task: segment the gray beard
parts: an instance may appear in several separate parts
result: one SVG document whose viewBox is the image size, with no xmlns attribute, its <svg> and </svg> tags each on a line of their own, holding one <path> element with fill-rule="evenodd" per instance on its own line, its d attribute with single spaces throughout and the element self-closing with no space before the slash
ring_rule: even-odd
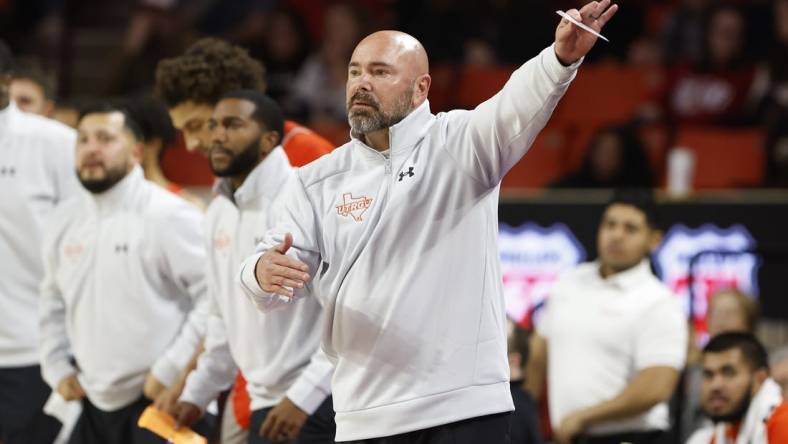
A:
<svg viewBox="0 0 788 444">
<path fill-rule="evenodd" d="M 388 114 L 377 109 L 370 111 L 348 111 L 348 121 L 350 125 L 352 134 L 357 137 L 373 132 L 388 128 L 395 125 L 404 119 L 413 109 L 411 103 L 413 95 L 413 89 L 411 88 L 398 100 L 392 112 Z"/>
</svg>

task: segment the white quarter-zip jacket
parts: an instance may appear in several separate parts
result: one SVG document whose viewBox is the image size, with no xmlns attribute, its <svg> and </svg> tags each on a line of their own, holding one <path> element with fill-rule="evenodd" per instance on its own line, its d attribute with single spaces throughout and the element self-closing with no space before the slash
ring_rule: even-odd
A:
<svg viewBox="0 0 788 444">
<path fill-rule="evenodd" d="M 3 195 L 0 201 L 0 309 L 4 319 L 0 323 L 0 368 L 29 366 L 38 364 L 38 330 L 37 315 L 40 283 L 43 275 L 43 266 L 40 255 L 44 224 L 58 203 L 75 194 L 79 186 L 74 171 L 74 150 L 77 132 L 53 120 L 21 112 L 12 102 L 0 112 L 0 187 Z"/>
<path fill-rule="evenodd" d="M 144 179 L 142 169 L 138 165 L 109 191 L 94 196 L 83 189 L 81 195 L 58 207 L 46 232 L 44 243 L 45 278 L 42 284 L 40 316 L 41 342 L 40 347 L 42 372 L 47 383 L 54 388 L 66 376 L 77 373 L 90 401 L 105 412 L 124 407 L 141 396 L 145 375 L 149 371 L 164 384 L 171 385 L 197 349 L 205 325 L 204 310 L 192 309 L 197 305 L 207 303 L 204 267 L 206 258 L 203 236 L 203 215 L 186 201 Z M 73 355 L 76 367 L 70 362 Z"/>
<path fill-rule="evenodd" d="M 197 367 L 188 377 L 181 399 L 204 408 L 234 381 L 236 365 L 246 378 L 252 411 L 272 406 L 286 396 L 308 414 L 312 414 L 330 393 L 330 382 L 334 367 L 318 347 L 324 319 L 322 308 L 315 298 L 305 298 L 294 304 L 293 309 L 263 314 L 242 293 L 237 280 L 237 271 L 241 261 L 254 252 L 255 248 L 271 225 L 272 218 L 270 210 L 273 202 L 294 174 L 283 148 L 277 147 L 254 169 L 234 194 L 228 180 L 217 182 L 216 194 L 207 211 L 206 219 L 208 250 L 208 264 L 207 277 L 211 310 L 205 342 L 205 350 L 199 359 Z"/>
<path fill-rule="evenodd" d="M 257 251 L 265 251 L 280 242 L 286 232 L 292 233 L 295 245 L 288 253 L 309 264 L 314 279 L 291 300 L 262 292 L 253 272 L 261 252 L 248 258 L 241 267 L 241 281 L 245 291 L 263 311 L 290 304 L 311 292 L 324 301 L 327 319 L 322 346 L 336 365 L 332 385 L 337 426 L 337 441 L 360 440 L 414 431 L 471 418 L 513 410 L 506 348 L 504 303 L 497 245 L 499 184 L 503 176 L 524 155 L 574 77 L 578 63 L 568 68 L 560 64 L 551 46 L 517 70 L 500 92 L 471 111 L 457 110 L 433 116 L 426 102 L 389 130 L 390 151 L 387 157 L 356 139 L 299 170 L 281 202 L 276 229 L 269 232 Z"/>
</svg>

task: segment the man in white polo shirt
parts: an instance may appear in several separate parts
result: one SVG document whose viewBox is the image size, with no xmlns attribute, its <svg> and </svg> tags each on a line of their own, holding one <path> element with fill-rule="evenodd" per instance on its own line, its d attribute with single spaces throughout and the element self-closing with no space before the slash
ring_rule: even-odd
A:
<svg viewBox="0 0 788 444">
<path fill-rule="evenodd" d="M 651 272 L 648 256 L 662 238 L 657 225 L 655 208 L 650 190 L 632 190 L 618 193 L 606 208 L 598 230 L 597 244 L 599 256 L 597 261 L 581 265 L 561 278 L 552 291 L 544 313 L 533 336 L 527 384 L 535 397 L 540 394 L 546 371 L 550 414 L 556 440 L 560 444 L 575 442 L 594 444 L 629 442 L 633 444 L 649 444 L 661 442 L 670 426 L 667 402 L 671 397 L 685 362 L 687 343 L 687 323 L 681 307 L 670 291 Z"/>
<path fill-rule="evenodd" d="M 58 421 L 44 414 L 42 409 L 51 391 L 41 377 L 37 347 L 38 332 L 37 321 L 40 282 L 43 275 L 43 265 L 40 252 L 44 226 L 58 204 L 78 191 L 79 186 L 73 171 L 73 148 L 77 135 L 73 130 L 57 122 L 39 116 L 21 112 L 9 98 L 9 89 L 13 59 L 10 50 L 0 40 L 0 187 L 4 195 L 0 200 L 0 309 L 3 317 L 0 323 L 0 442 L 7 444 L 51 444 L 60 428 Z"/>
<path fill-rule="evenodd" d="M 204 311 L 191 308 L 206 301 L 204 272 L 205 254 L 202 232 L 203 215 L 194 206 L 145 179 L 139 163 L 141 156 L 141 132 L 128 114 L 116 108 L 108 107 L 89 112 L 80 119 L 76 149 L 77 175 L 84 188 L 77 196 L 57 208 L 44 236 L 44 280 L 41 287 L 40 327 L 41 331 L 40 352 L 43 377 L 66 400 L 83 400 L 83 411 L 69 442 L 73 444 L 134 444 L 163 442 L 135 424 L 141 412 L 151 401 L 143 396 L 144 383 L 153 379 L 166 386 L 171 385 L 195 352 L 199 342 L 199 332 L 204 330 Z"/>
</svg>

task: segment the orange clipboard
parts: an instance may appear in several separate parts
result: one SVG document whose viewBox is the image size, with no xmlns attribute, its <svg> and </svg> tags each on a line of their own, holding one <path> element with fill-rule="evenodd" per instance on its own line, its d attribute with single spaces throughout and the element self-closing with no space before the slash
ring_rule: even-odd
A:
<svg viewBox="0 0 788 444">
<path fill-rule="evenodd" d="M 190 429 L 183 427 L 176 429 L 176 420 L 170 415 L 157 409 L 152 406 L 148 406 L 138 420 L 138 426 L 149 430 L 173 444 L 207 444 L 207 440 L 202 436 Z"/>
</svg>

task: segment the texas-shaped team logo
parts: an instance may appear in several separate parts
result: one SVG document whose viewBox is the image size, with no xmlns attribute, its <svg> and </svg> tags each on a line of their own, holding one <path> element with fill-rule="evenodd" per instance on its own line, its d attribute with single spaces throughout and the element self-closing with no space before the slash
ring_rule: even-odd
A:
<svg viewBox="0 0 788 444">
<path fill-rule="evenodd" d="M 352 193 L 344 193 L 342 197 L 342 204 L 336 206 L 337 212 L 340 216 L 346 217 L 350 216 L 354 221 L 359 222 L 363 221 L 362 217 L 366 210 L 371 206 L 373 199 L 365 196 L 353 197 Z"/>
</svg>

